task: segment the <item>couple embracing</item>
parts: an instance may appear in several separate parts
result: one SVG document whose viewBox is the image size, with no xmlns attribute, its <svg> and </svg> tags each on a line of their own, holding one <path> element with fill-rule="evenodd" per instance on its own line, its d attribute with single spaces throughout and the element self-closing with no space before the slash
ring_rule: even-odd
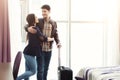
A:
<svg viewBox="0 0 120 80">
<path fill-rule="evenodd" d="M 60 41 L 58 36 L 57 27 L 57 23 L 53 20 L 50 18 L 50 13 L 51 9 L 49 5 L 44 5 L 40 8 L 42 9 L 42 14 L 43 18 L 39 18 L 39 19 L 34 15 L 36 14 L 28 14 L 26 18 L 27 23 L 29 24 L 25 26 L 25 30 L 27 31 L 27 36 L 28 44 L 25 48 L 23 52 L 24 53 L 25 61 L 25 72 L 19 76 L 18 76 L 16 80 L 20 80 L 24 79 L 25 80 L 29 80 L 29 77 L 35 74 L 37 70 L 37 80 L 47 80 L 47 75 L 50 62 L 51 58 L 52 50 L 52 45 L 54 40 L 55 40 L 57 47 L 60 48 L 61 46 Z"/>
</svg>

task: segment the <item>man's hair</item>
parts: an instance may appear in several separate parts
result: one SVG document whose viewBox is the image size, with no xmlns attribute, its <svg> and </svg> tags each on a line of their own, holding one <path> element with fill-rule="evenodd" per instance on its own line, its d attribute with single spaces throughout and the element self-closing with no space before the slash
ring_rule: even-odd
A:
<svg viewBox="0 0 120 80">
<path fill-rule="evenodd" d="M 49 5 L 46 4 L 42 6 L 41 9 L 47 9 L 49 12 L 50 10 L 51 9 Z"/>
</svg>

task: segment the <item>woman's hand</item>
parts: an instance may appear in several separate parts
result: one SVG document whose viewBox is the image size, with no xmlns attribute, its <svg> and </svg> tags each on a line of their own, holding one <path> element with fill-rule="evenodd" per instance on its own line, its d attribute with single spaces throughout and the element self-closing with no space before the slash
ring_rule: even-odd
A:
<svg viewBox="0 0 120 80">
<path fill-rule="evenodd" d="M 54 41 L 54 38 L 52 38 L 48 37 L 48 43 L 50 41 Z"/>
</svg>

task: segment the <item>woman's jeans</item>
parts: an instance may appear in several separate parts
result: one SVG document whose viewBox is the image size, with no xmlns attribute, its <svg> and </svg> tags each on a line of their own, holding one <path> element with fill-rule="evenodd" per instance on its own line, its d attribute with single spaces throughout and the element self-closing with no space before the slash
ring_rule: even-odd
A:
<svg viewBox="0 0 120 80">
<path fill-rule="evenodd" d="M 42 52 L 42 53 L 39 57 L 35 58 L 37 59 L 37 80 L 47 80 L 47 77 L 48 69 L 51 57 L 51 51 L 47 52 Z"/>
<path fill-rule="evenodd" d="M 29 80 L 29 77 L 35 74 L 36 72 L 36 60 L 34 56 L 25 55 L 24 53 L 25 61 L 25 67 L 26 69 L 25 73 L 24 73 L 18 77 L 17 78 L 16 80 L 20 80 L 24 79 L 25 80 Z"/>
</svg>

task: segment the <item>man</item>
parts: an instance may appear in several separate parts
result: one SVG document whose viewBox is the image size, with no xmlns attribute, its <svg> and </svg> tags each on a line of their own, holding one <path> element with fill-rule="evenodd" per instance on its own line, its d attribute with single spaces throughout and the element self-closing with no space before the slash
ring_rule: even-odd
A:
<svg viewBox="0 0 120 80">
<path fill-rule="evenodd" d="M 51 19 L 50 16 L 50 9 L 51 9 L 49 5 L 44 5 L 40 8 L 42 9 L 42 14 L 43 18 L 39 19 L 39 23 L 37 24 L 39 27 L 39 28 L 43 34 L 44 35 L 47 37 L 55 38 L 54 39 L 55 41 L 58 48 L 59 48 L 61 47 L 60 42 L 57 31 L 57 26 L 56 22 Z M 52 48 L 53 41 L 49 42 L 41 42 L 40 46 L 41 44 L 42 46 L 42 55 L 41 55 L 36 58 L 37 62 L 37 80 L 47 80 L 47 76 L 50 60 L 51 60 Z M 28 28 L 26 28 L 28 32 L 32 33 L 33 33 L 33 34 L 37 31 L 33 29 L 32 26 Z"/>
</svg>

